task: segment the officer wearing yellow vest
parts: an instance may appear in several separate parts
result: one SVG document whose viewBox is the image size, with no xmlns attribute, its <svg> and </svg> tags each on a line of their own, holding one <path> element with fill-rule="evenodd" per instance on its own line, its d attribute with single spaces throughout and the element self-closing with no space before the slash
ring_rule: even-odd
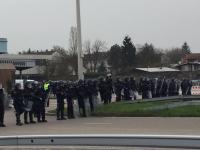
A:
<svg viewBox="0 0 200 150">
<path fill-rule="evenodd" d="M 49 107 L 49 101 L 48 96 L 50 89 L 50 84 L 47 80 L 47 82 L 45 82 L 43 86 L 45 93 L 46 100 L 47 102 L 47 107 Z"/>
<path fill-rule="evenodd" d="M 44 90 L 47 91 L 49 90 L 49 86 L 50 86 L 49 82 L 45 82 L 44 85 Z"/>
</svg>

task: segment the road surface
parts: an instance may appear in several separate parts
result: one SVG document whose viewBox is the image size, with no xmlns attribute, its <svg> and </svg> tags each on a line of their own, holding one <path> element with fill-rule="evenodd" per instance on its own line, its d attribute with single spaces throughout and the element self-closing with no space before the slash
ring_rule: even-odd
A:
<svg viewBox="0 0 200 150">
<path fill-rule="evenodd" d="M 0 136 L 13 135 L 35 135 L 58 134 L 114 134 L 158 134 L 181 135 L 200 135 L 200 118 L 168 118 L 148 117 L 149 118 L 142 117 L 128 117 L 124 118 L 120 117 L 104 117 L 100 118 L 96 117 L 80 118 L 72 119 L 74 120 L 57 121 L 54 116 L 47 116 L 48 123 L 41 123 L 25 125 L 19 127 L 15 125 L 15 120 L 14 109 L 6 111 L 5 120 L 6 128 L 0 128 Z M 23 115 L 21 118 L 23 119 Z"/>
</svg>

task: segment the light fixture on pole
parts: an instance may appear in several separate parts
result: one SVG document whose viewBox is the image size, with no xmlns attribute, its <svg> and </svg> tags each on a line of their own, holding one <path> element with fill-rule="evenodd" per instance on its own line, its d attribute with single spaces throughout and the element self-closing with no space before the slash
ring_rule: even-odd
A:
<svg viewBox="0 0 200 150">
<path fill-rule="evenodd" d="M 77 16 L 77 37 L 78 43 L 77 47 L 78 49 L 78 77 L 79 81 L 81 79 L 83 80 L 84 79 L 83 68 L 83 61 L 82 57 L 83 59 L 82 52 L 82 42 L 81 27 L 81 22 L 80 7 L 80 0 L 76 0 L 76 4 Z"/>
</svg>

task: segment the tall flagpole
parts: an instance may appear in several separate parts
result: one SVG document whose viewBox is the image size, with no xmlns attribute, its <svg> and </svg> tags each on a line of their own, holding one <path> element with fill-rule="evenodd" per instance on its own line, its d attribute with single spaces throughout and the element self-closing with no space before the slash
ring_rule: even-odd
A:
<svg viewBox="0 0 200 150">
<path fill-rule="evenodd" d="M 78 77 L 79 81 L 81 79 L 83 80 L 84 79 L 83 68 L 83 61 L 82 57 L 83 59 L 82 52 L 82 42 L 81 27 L 81 22 L 80 7 L 80 0 L 76 0 L 76 4 L 77 18 L 77 33 L 78 43 L 77 47 L 78 49 Z"/>
</svg>

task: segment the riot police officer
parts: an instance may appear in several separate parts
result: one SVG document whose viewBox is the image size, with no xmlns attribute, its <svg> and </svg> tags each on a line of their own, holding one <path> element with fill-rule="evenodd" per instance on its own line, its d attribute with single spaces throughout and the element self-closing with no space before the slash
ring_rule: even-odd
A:
<svg viewBox="0 0 200 150">
<path fill-rule="evenodd" d="M 46 99 L 46 95 L 44 89 L 45 88 L 43 88 L 41 83 L 38 83 L 37 87 L 36 85 L 35 93 L 36 103 L 38 107 L 34 110 L 36 110 L 37 121 L 40 122 L 47 122 L 45 114 L 45 109 Z"/>
<path fill-rule="evenodd" d="M 52 89 L 52 86 L 49 81 L 47 81 L 43 84 L 43 88 L 45 92 L 44 95 L 45 93 L 45 99 L 46 97 L 45 101 L 47 101 L 47 107 L 49 107 L 50 102 L 48 96 L 48 95 L 50 91 L 50 86 Z"/>
<path fill-rule="evenodd" d="M 167 95 L 168 86 L 167 82 L 165 78 L 163 78 L 161 86 L 161 95 L 162 97 L 166 97 Z"/>
<path fill-rule="evenodd" d="M 111 103 L 112 99 L 113 87 L 112 79 L 111 76 L 107 76 L 106 79 L 105 86 L 106 84 L 106 92 L 105 90 L 106 94 L 105 92 L 106 99 L 104 100 L 106 100 L 106 104 L 109 103 Z"/>
<path fill-rule="evenodd" d="M 85 117 L 86 117 L 86 111 L 84 98 L 86 97 L 86 90 L 84 84 L 84 83 L 81 79 L 78 83 L 76 91 L 77 95 L 79 108 L 80 114 L 80 116 Z"/>
<path fill-rule="evenodd" d="M 123 85 L 119 78 L 117 78 L 115 84 L 114 82 L 114 87 L 116 96 L 116 100 L 117 102 L 121 101 L 122 97 L 121 93 L 123 88 Z"/>
<path fill-rule="evenodd" d="M 4 104 L 4 93 L 2 85 L 0 85 L 0 127 L 6 127 L 4 123 L 4 115 L 5 111 Z"/>
<path fill-rule="evenodd" d="M 16 120 L 16 125 L 20 126 L 24 125 L 23 124 L 20 119 L 21 114 L 24 112 L 24 106 L 25 108 L 23 101 L 24 100 L 23 97 L 23 92 L 21 88 L 21 85 L 20 84 L 16 84 L 14 89 L 11 93 L 11 97 L 12 97 L 15 110 Z"/>
<path fill-rule="evenodd" d="M 89 100 L 90 108 L 91 112 L 94 112 L 94 98 L 93 100 L 94 97 L 93 96 L 95 92 L 94 89 L 95 91 L 93 84 L 93 83 L 90 79 L 87 83 L 87 87 L 86 90 L 87 88 L 87 93 Z"/>
<path fill-rule="evenodd" d="M 100 78 L 98 86 L 99 91 L 101 99 L 102 102 L 107 103 L 105 102 L 106 100 L 106 82 L 105 84 L 104 78 Z"/>
<path fill-rule="evenodd" d="M 130 93 L 130 83 L 128 78 L 125 78 L 124 81 L 124 89 L 123 87 L 124 91 L 124 98 L 126 101 L 131 100 Z"/>
<path fill-rule="evenodd" d="M 132 99 L 135 100 L 137 99 L 137 95 L 136 94 L 138 90 L 137 85 L 137 83 L 135 79 L 133 78 L 135 77 L 131 77 L 130 80 L 130 87 Z"/>
<path fill-rule="evenodd" d="M 161 97 L 161 94 L 162 82 L 161 78 L 158 78 L 156 84 L 156 97 Z"/>
<path fill-rule="evenodd" d="M 28 103 L 32 101 L 33 103 L 33 93 L 34 95 L 31 83 L 26 83 L 25 87 L 23 92 L 24 92 L 25 105 L 26 105 L 30 104 Z M 25 124 L 29 124 L 28 119 L 28 115 L 29 117 L 30 123 L 34 124 L 35 123 L 36 123 L 33 118 L 33 111 L 31 106 L 30 111 L 25 111 L 24 114 L 24 122 Z"/>
<path fill-rule="evenodd" d="M 67 106 L 67 113 L 68 119 L 74 119 L 75 118 L 74 115 L 73 99 L 75 96 L 75 88 L 73 84 L 71 83 L 67 85 L 66 84 L 65 91 L 66 89 L 65 93 L 66 91 Z"/>
<path fill-rule="evenodd" d="M 169 84 L 168 93 L 169 96 L 175 96 L 176 92 L 176 84 L 174 79 L 172 79 Z"/>
<path fill-rule="evenodd" d="M 61 83 L 57 88 L 56 94 L 57 102 L 57 120 L 66 120 L 66 118 L 64 116 L 64 105 L 65 93 L 63 84 Z"/>
<path fill-rule="evenodd" d="M 192 95 L 192 87 L 193 85 L 191 80 L 187 80 L 188 86 L 187 91 L 187 95 Z"/>
</svg>

